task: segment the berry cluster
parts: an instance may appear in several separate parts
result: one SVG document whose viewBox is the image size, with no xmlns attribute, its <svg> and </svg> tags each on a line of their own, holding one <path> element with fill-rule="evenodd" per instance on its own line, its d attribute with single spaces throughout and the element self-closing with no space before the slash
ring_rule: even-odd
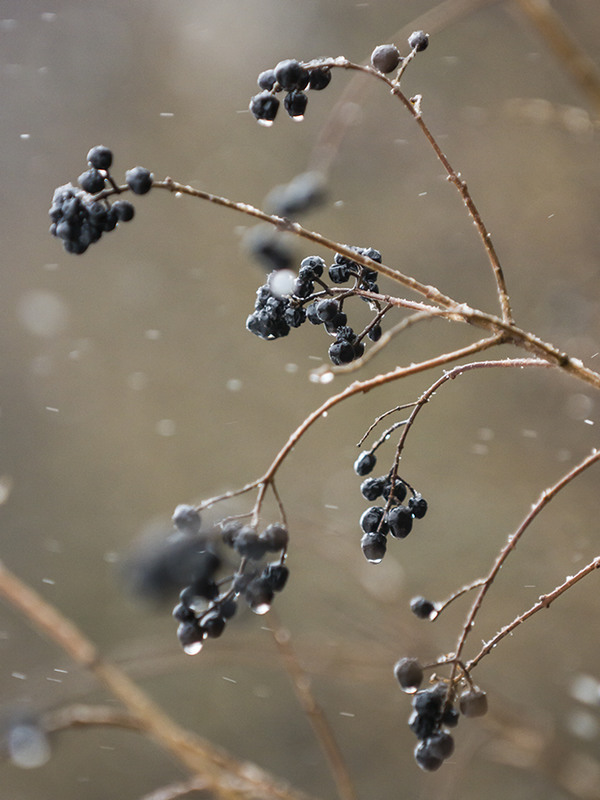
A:
<svg viewBox="0 0 600 800">
<path fill-rule="evenodd" d="M 406 538 L 411 531 L 414 520 L 423 518 L 427 511 L 427 501 L 407 483 L 391 470 L 388 474 L 375 478 L 367 476 L 360 486 L 361 493 L 366 500 L 373 502 L 382 497 L 386 505 L 373 505 L 365 510 L 360 519 L 360 526 L 363 532 L 361 547 L 366 559 L 371 563 L 381 563 L 387 548 L 387 533 L 398 539 Z M 374 469 L 377 459 L 374 451 L 363 451 L 354 463 L 354 469 L 357 475 L 365 477 Z M 410 496 L 406 504 L 403 503 L 410 490 Z"/>
<path fill-rule="evenodd" d="M 173 616 L 179 623 L 177 634 L 180 644 L 187 654 L 194 655 L 200 652 L 206 639 L 220 637 L 224 630 L 227 622 L 237 611 L 239 596 L 243 598 L 254 613 L 261 615 L 268 612 L 276 592 L 283 591 L 290 573 L 284 563 L 288 544 L 288 531 L 281 523 L 270 524 L 260 533 L 252 526 L 235 521 L 225 522 L 222 528 L 222 540 L 240 556 L 240 563 L 236 572 L 227 578 L 217 580 L 217 574 L 222 561 L 208 549 L 205 554 L 201 569 L 193 577 L 192 582 L 181 591 L 178 603 L 173 610 Z M 188 505 L 180 505 L 174 510 L 173 519 L 176 528 L 183 534 L 197 536 L 201 527 L 201 519 L 197 509 Z M 280 553 L 279 560 L 265 564 L 263 560 L 268 553 Z"/>
<path fill-rule="evenodd" d="M 132 220 L 135 212 L 134 207 L 129 201 L 117 200 L 111 204 L 106 196 L 101 195 L 108 188 L 117 194 L 122 191 L 114 181 L 110 173 L 113 157 L 112 151 L 104 146 L 95 146 L 87 154 L 88 169 L 78 177 L 79 189 L 69 182 L 55 190 L 49 214 L 51 219 L 50 233 L 62 240 L 65 250 L 70 253 L 79 255 L 84 253 L 91 244 L 99 240 L 103 233 L 111 231 L 120 223 Z M 153 176 L 147 169 L 138 166 L 126 172 L 127 187 L 135 194 L 146 194 L 152 186 Z"/>
<path fill-rule="evenodd" d="M 315 325 L 323 325 L 328 334 L 336 338 L 327 351 L 331 362 L 337 366 L 350 363 L 364 354 L 364 337 L 377 342 L 382 333 L 379 321 L 383 315 L 377 301 L 370 301 L 376 315 L 360 334 L 347 324 L 348 319 L 344 309 L 344 301 L 362 291 L 378 293 L 377 271 L 362 266 L 337 252 L 333 263 L 327 268 L 324 260 L 318 256 L 307 257 L 301 263 L 298 276 L 286 285 L 286 278 L 273 271 L 265 284 L 258 288 L 255 309 L 247 318 L 246 326 L 249 331 L 264 339 L 271 340 L 288 335 L 290 329 L 300 327 L 306 320 Z M 357 252 L 381 264 L 381 254 L 373 248 L 355 248 Z M 323 278 L 326 270 L 331 284 L 343 284 L 353 280 L 353 285 L 342 292 L 334 290 Z"/>
<path fill-rule="evenodd" d="M 412 703 L 413 709 L 408 721 L 409 727 L 419 740 L 414 752 L 416 763 L 425 771 L 435 771 L 454 753 L 454 740 L 449 730 L 457 726 L 461 714 L 465 717 L 476 717 L 484 715 L 487 711 L 487 697 L 485 692 L 472 684 L 463 690 L 458 699 L 458 711 L 454 705 L 454 693 L 445 682 L 439 681 L 426 689 L 420 689 L 424 675 L 424 670 L 418 660 L 413 658 L 402 658 L 394 665 L 394 674 L 404 692 L 414 695 Z"/>
<path fill-rule="evenodd" d="M 276 94 L 282 91 L 286 92 L 283 103 L 286 111 L 291 118 L 299 122 L 303 119 L 307 105 L 308 99 L 304 89 L 321 90 L 328 85 L 331 79 L 330 68 L 317 63 L 306 66 L 293 59 L 287 59 L 278 63 L 275 68 L 261 72 L 258 77 L 258 86 L 262 91 L 251 98 L 249 107 L 251 112 L 260 124 L 267 126 L 272 125 L 278 111 L 280 102 Z"/>
</svg>

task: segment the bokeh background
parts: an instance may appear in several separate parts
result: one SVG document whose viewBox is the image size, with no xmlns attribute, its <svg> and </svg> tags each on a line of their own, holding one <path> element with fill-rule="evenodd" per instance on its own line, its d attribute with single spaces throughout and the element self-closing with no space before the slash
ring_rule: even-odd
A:
<svg viewBox="0 0 600 800">
<path fill-rule="evenodd" d="M 343 56 L 363 62 L 377 44 L 394 41 L 402 48 L 418 17 L 438 5 L 430 0 L 261 0 L 179 1 L 1 0 L 0 5 L 1 277 L 0 372 L 0 558 L 73 620 L 183 725 L 324 799 L 337 796 L 327 766 L 295 697 L 264 618 L 239 613 L 223 637 L 192 659 L 180 651 L 169 608 L 137 598 L 122 573 L 145 537 L 166 537 L 173 506 L 218 494 L 259 476 L 299 421 L 349 378 L 324 386 L 308 381 L 308 372 L 327 356 L 324 331 L 304 328 L 277 342 L 261 342 L 243 329 L 264 273 L 242 246 L 250 219 L 197 201 L 156 192 L 136 201 L 137 219 L 105 237 L 82 257 L 68 256 L 48 234 L 47 210 L 55 187 L 79 176 L 89 147 L 102 143 L 114 149 L 116 177 L 137 164 L 218 194 L 260 205 L 273 187 L 320 163 L 324 145 L 343 133 L 329 161 L 327 203 L 302 221 L 336 240 L 381 249 L 385 262 L 493 312 L 496 301 L 490 270 L 462 203 L 408 116 L 378 83 L 348 87 L 353 76 L 336 70 L 328 90 L 311 96 L 304 123 L 282 117 L 267 131 L 247 112 L 257 73 L 288 57 Z M 365 563 L 357 523 L 364 506 L 352 468 L 357 441 L 374 417 L 391 406 L 415 399 L 440 373 L 430 373 L 347 402 L 314 427 L 289 458 L 278 482 L 291 527 L 290 582 L 276 608 L 337 737 L 361 798 L 545 798 L 600 798 L 598 587 L 594 574 L 506 640 L 476 671 L 492 707 L 486 719 L 460 723 L 454 759 L 433 776 L 421 773 L 413 762 L 408 699 L 396 687 L 390 666 L 403 654 L 429 659 L 452 649 L 468 604 L 459 602 L 433 625 L 418 621 L 407 609 L 415 593 L 439 600 L 482 573 L 541 492 L 597 444 L 598 401 L 591 389 L 549 371 L 472 373 L 443 388 L 423 412 L 405 450 L 401 473 L 427 497 L 431 511 L 405 542 L 396 542 L 379 568 Z M 600 171 L 597 112 L 515 1 L 472 4 L 445 2 L 431 21 L 432 43 L 405 74 L 405 91 L 422 95 L 426 120 L 469 185 L 497 245 L 519 322 L 593 366 L 600 350 Z M 135 733 L 90 728 L 52 737 L 52 758 L 39 769 L 21 770 L 4 756 L 0 768 L 0 797 L 7 800 L 138 798 L 184 776 L 177 764 Z M 568 488 L 535 523 L 493 587 L 469 651 L 598 553 L 598 468 Z M 75 702 L 112 702 L 93 681 L 6 604 L 0 607 L 0 698 L 4 728 L 16 714 L 45 712 Z M 473 333 L 435 321 L 410 330 L 364 370 L 364 376 L 466 344 Z M 551 4 L 595 63 L 600 65 L 600 7 L 591 0 L 556 0 Z M 319 250 L 294 242 L 298 260 Z"/>
</svg>

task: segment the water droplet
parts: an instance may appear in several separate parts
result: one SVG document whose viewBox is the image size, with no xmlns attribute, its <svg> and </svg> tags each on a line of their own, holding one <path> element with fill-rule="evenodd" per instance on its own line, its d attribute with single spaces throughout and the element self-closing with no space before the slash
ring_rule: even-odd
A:
<svg viewBox="0 0 600 800">
<path fill-rule="evenodd" d="M 259 124 L 265 127 L 271 127 L 273 124 L 273 120 L 259 119 L 258 120 L 257 119 L 258 123 Z"/>
<path fill-rule="evenodd" d="M 270 604 L 265 602 L 258 604 L 251 608 L 253 612 L 258 615 L 263 615 L 267 613 L 270 609 Z"/>
<path fill-rule="evenodd" d="M 368 563 L 377 564 L 382 563 L 383 557 L 379 557 L 377 558 L 367 558 Z"/>
<path fill-rule="evenodd" d="M 300 115 L 298 115 L 292 116 L 292 119 L 296 122 L 300 122 L 304 120 L 304 114 Z"/>
<path fill-rule="evenodd" d="M 196 655 L 202 650 L 203 646 L 203 642 L 199 641 L 184 645 L 183 649 L 186 654 L 191 656 Z"/>
<path fill-rule="evenodd" d="M 30 723 L 21 723 L 14 726 L 9 732 L 7 745 L 11 761 L 17 766 L 23 768 L 37 768 L 47 763 L 51 756 L 50 747 L 46 735 L 39 727 Z"/>
</svg>

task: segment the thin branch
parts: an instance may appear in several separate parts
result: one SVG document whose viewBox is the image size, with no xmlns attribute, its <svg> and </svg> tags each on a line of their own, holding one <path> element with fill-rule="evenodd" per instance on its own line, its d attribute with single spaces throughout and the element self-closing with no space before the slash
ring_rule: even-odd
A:
<svg viewBox="0 0 600 800">
<path fill-rule="evenodd" d="M 340 800 L 358 800 L 352 779 L 331 727 L 322 709 L 316 700 L 310 686 L 310 680 L 302 668 L 291 643 L 288 631 L 279 626 L 271 631 L 280 656 L 291 681 L 298 700 L 312 728 L 330 767 L 334 778 Z"/>
<path fill-rule="evenodd" d="M 256 765 L 240 762 L 220 748 L 181 727 L 173 720 L 117 666 L 102 658 L 95 646 L 73 623 L 16 576 L 0 561 L 0 594 L 46 636 L 66 652 L 78 664 L 91 672 L 143 727 L 143 731 L 190 772 L 202 776 L 213 793 L 223 800 L 248 800 L 257 796 L 270 800 L 308 800 L 307 795 L 291 789 Z"/>
<path fill-rule="evenodd" d="M 460 659 L 468 636 L 474 625 L 476 617 L 482 605 L 484 598 L 509 555 L 513 552 L 524 533 L 536 517 L 563 488 L 600 459 L 600 451 L 594 449 L 590 454 L 551 487 L 542 492 L 538 500 L 533 506 L 516 531 L 509 537 L 507 542 L 496 558 L 478 593 L 466 618 L 453 655 L 456 659 Z M 456 669 L 454 666 L 450 679 L 451 686 L 455 678 Z"/>
<path fill-rule="evenodd" d="M 574 575 L 566 578 L 564 582 L 547 594 L 541 595 L 537 603 L 525 612 L 517 617 L 510 623 L 505 626 L 483 646 L 479 653 L 467 663 L 466 668 L 469 671 L 475 667 L 481 660 L 486 655 L 504 638 L 520 625 L 540 610 L 549 607 L 552 602 L 586 576 L 595 570 L 600 568 L 600 555 L 591 561 Z"/>
<path fill-rule="evenodd" d="M 571 73 L 574 79 L 595 109 L 596 115 L 600 115 L 600 72 L 594 62 L 583 49 L 577 40 L 566 28 L 561 18 L 552 8 L 547 0 L 514 0 L 522 13 L 527 16 L 567 70 Z"/>
<path fill-rule="evenodd" d="M 202 776 L 196 776 L 187 781 L 174 783 L 163 787 L 144 796 L 141 800 L 175 800 L 188 794 L 195 791 L 202 791 L 211 789 L 208 783 Z"/>
</svg>

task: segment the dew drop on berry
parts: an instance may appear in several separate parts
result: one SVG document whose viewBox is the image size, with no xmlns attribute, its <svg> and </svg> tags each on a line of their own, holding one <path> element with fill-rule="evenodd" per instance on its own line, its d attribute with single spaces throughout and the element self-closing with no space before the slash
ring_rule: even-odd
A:
<svg viewBox="0 0 600 800">
<path fill-rule="evenodd" d="M 192 642 L 183 646 L 183 649 L 186 654 L 193 656 L 199 654 L 203 647 L 203 642 L 198 641 L 196 642 Z"/>
<path fill-rule="evenodd" d="M 251 607 L 253 612 L 258 615 L 262 615 L 267 614 L 271 607 L 269 603 L 263 602 Z"/>
</svg>

